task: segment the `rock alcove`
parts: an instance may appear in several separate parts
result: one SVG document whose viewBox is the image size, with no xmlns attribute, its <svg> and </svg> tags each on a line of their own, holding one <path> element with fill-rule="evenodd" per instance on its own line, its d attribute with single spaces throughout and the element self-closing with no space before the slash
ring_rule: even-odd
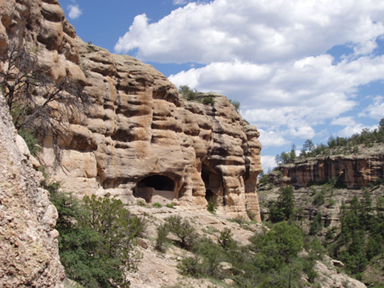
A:
<svg viewBox="0 0 384 288">
<path fill-rule="evenodd" d="M 153 203 L 157 202 L 162 203 L 169 203 L 176 197 L 175 192 L 175 182 L 170 178 L 166 176 L 160 175 L 152 175 L 147 177 L 146 177 L 137 183 L 133 194 L 135 197 L 142 198 L 148 203 Z"/>
</svg>

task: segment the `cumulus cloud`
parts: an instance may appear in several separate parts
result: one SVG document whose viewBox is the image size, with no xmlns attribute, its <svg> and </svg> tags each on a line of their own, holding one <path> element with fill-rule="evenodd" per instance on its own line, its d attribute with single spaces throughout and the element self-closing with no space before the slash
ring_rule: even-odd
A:
<svg viewBox="0 0 384 288">
<path fill-rule="evenodd" d="M 79 5 L 75 4 L 73 5 L 68 5 L 68 7 L 67 7 L 69 11 L 68 16 L 71 19 L 75 19 L 79 17 L 82 13 L 81 8 L 80 10 Z"/>
<path fill-rule="evenodd" d="M 370 105 L 359 114 L 359 116 L 364 116 L 372 118 L 378 120 L 382 120 L 380 119 L 384 118 L 384 97 L 380 96 L 376 96 L 373 100 L 373 103 Z"/>
<path fill-rule="evenodd" d="M 359 123 L 354 125 L 353 125 L 345 127 L 345 128 L 337 132 L 337 136 L 344 137 L 350 137 L 351 135 L 361 133 L 363 129 L 368 129 L 371 131 L 372 131 L 377 128 L 377 124 L 376 126 L 367 126 Z"/>
<path fill-rule="evenodd" d="M 261 159 L 261 161 L 264 173 L 266 173 L 270 170 L 271 170 L 275 167 L 276 167 L 275 157 L 273 156 L 267 156 L 269 155 L 263 156 L 262 154 Z"/>
<path fill-rule="evenodd" d="M 293 139 L 311 139 L 316 136 L 323 137 L 322 132 L 316 131 L 316 126 L 328 123 L 335 125 L 346 126 L 339 132 L 346 136 L 361 131 L 365 126 L 356 123 L 352 117 L 344 117 L 343 113 L 356 109 L 360 102 L 357 98 L 361 86 L 384 79 L 384 56 L 377 56 L 374 52 L 378 45 L 376 40 L 384 35 L 384 2 L 377 0 L 340 0 L 334 1 L 320 0 L 264 1 L 244 0 L 240 2 L 224 0 L 216 0 L 208 2 L 194 2 L 183 0 L 174 0 L 173 4 L 186 5 L 176 9 L 159 21 L 152 23 L 145 14 L 137 15 L 128 30 L 118 41 L 115 46 L 116 52 L 124 53 L 137 50 L 135 56 L 142 60 L 164 63 L 201 63 L 203 67 L 180 72 L 169 77 L 176 86 L 187 85 L 200 91 L 215 91 L 241 103 L 241 113 L 244 118 L 259 127 L 263 147 L 276 147 L 291 144 Z M 384 113 L 384 99 L 379 97 L 372 104 L 360 113 L 364 116 L 380 119 Z M 339 59 L 335 59 L 326 52 L 336 45 L 348 45 L 349 51 Z"/>
<path fill-rule="evenodd" d="M 353 126 L 357 124 L 356 123 L 352 116 L 348 116 L 350 117 L 340 117 L 336 119 L 332 120 L 331 125 L 349 126 Z"/>
<path fill-rule="evenodd" d="M 377 46 L 375 39 L 384 33 L 383 17 L 384 7 L 382 1 L 371 0 L 368 5 L 364 0 L 312 1 L 303 0 L 287 1 L 262 1 L 244 0 L 239 3 L 235 1 L 221 0 L 216 0 L 208 3 L 199 3 L 193 2 L 181 8 L 177 9 L 156 23 L 150 23 L 145 15 L 139 15 L 124 36 L 120 37 L 115 47 L 116 52 L 127 52 L 133 49 L 138 49 L 137 57 L 143 60 L 158 62 L 193 62 L 206 63 L 227 61 L 233 59 L 263 63 L 274 61 L 282 61 L 299 57 L 324 53 L 333 46 L 348 43 L 353 47 L 355 54 L 364 55 L 373 51 Z"/>
<path fill-rule="evenodd" d="M 282 125 L 285 129 L 279 129 L 288 136 L 310 139 L 316 134 L 312 126 L 322 124 L 329 120 L 334 119 L 357 106 L 356 95 L 359 86 L 384 78 L 384 56 L 374 57 L 364 56 L 352 61 L 345 60 L 333 65 L 333 58 L 329 55 L 318 55 L 304 58 L 286 63 L 254 64 L 248 62 L 244 63 L 239 61 L 212 63 L 204 67 L 181 72 L 175 75 L 171 75 L 169 79 L 178 86 L 185 85 L 204 91 L 216 91 L 241 102 L 241 115 L 249 121 L 263 128 L 276 129 Z M 380 99 L 365 112 L 372 117 L 379 117 L 383 114 L 384 104 Z M 332 124 L 339 125 L 341 120 L 350 120 L 341 117 L 339 121 L 333 120 Z"/>
<path fill-rule="evenodd" d="M 266 131 L 262 129 L 258 129 L 260 133 L 260 138 L 259 138 L 262 143 L 263 147 L 263 149 L 266 148 L 273 146 L 278 147 L 288 143 L 288 141 L 282 137 L 280 134 L 273 131 Z"/>
</svg>

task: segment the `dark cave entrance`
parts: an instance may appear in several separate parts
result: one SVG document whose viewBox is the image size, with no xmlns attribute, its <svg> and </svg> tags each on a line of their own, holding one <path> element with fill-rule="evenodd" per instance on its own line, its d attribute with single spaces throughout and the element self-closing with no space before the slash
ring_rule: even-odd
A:
<svg viewBox="0 0 384 288">
<path fill-rule="evenodd" d="M 201 177 L 205 185 L 206 192 L 205 197 L 205 198 L 207 202 L 212 201 L 212 200 L 216 202 L 216 205 L 218 205 L 217 201 L 221 202 L 222 201 L 223 201 L 223 205 L 225 205 L 224 199 L 221 195 L 223 190 L 222 185 L 222 180 L 220 175 L 211 167 L 203 163 L 201 173 Z"/>
<path fill-rule="evenodd" d="M 175 198 L 174 192 L 175 186 L 175 181 L 166 176 L 160 175 L 153 175 L 148 177 L 147 177 L 138 182 L 134 190 L 133 195 L 136 197 L 144 198 L 147 203 L 154 202 L 159 202 L 168 203 Z"/>
<path fill-rule="evenodd" d="M 215 196 L 213 192 L 209 189 L 207 189 L 206 192 L 205 198 L 207 201 L 208 202 Z"/>
</svg>

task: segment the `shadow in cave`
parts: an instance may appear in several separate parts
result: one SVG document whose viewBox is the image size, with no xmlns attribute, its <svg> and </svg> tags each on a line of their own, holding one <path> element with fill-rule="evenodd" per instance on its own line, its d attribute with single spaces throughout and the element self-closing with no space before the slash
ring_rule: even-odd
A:
<svg viewBox="0 0 384 288">
<path fill-rule="evenodd" d="M 147 203 L 153 202 L 153 200 L 157 202 L 169 202 L 175 197 L 174 192 L 175 186 L 175 182 L 168 177 L 161 175 L 154 175 L 145 178 L 138 182 L 134 190 L 133 195 L 136 197 L 144 198 Z"/>
</svg>

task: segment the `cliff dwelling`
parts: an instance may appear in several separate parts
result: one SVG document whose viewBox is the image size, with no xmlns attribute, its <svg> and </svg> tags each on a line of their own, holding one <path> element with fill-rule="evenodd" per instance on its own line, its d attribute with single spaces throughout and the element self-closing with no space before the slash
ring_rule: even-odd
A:
<svg viewBox="0 0 384 288">
<path fill-rule="evenodd" d="M 153 203 L 158 202 L 163 204 L 170 203 L 175 197 L 175 182 L 167 176 L 159 175 L 153 175 L 145 178 L 138 182 L 134 190 L 133 195 L 136 197 L 144 198 L 147 203 Z"/>
<path fill-rule="evenodd" d="M 214 169 L 205 164 L 202 164 L 202 168 L 201 175 L 203 181 L 205 185 L 206 191 L 205 198 L 208 203 L 211 200 L 215 201 L 217 205 L 218 204 L 219 204 L 221 198 L 223 198 L 223 190 L 221 178 Z M 222 205 L 224 206 L 225 204 L 223 201 Z"/>
</svg>

